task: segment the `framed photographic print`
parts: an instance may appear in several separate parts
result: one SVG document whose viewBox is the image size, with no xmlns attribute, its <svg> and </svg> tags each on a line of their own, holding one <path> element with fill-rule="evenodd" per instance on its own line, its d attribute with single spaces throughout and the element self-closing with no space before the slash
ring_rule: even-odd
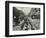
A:
<svg viewBox="0 0 46 38">
<path fill-rule="evenodd" d="M 6 1 L 5 4 L 5 36 L 8 37 L 20 36 L 24 36 L 35 35 L 44 35 L 45 33 L 45 4 L 44 3 L 40 3 L 30 2 L 26 2 L 12 1 Z"/>
</svg>

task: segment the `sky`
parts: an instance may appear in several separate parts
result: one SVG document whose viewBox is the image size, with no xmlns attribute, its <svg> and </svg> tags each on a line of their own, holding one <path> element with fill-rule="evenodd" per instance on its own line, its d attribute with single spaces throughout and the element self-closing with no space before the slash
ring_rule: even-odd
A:
<svg viewBox="0 0 46 38">
<path fill-rule="evenodd" d="M 29 7 L 15 7 L 19 10 L 22 10 L 26 16 L 27 15 L 30 13 L 31 8 Z"/>
</svg>

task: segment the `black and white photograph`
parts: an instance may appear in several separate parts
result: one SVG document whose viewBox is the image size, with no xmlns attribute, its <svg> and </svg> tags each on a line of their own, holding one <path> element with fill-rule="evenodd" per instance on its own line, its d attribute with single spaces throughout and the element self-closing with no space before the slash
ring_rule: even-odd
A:
<svg viewBox="0 0 46 38">
<path fill-rule="evenodd" d="M 6 10 L 5 14 L 6 16 L 5 17 L 6 21 L 5 22 L 5 30 L 6 34 L 5 32 L 6 37 L 11 37 L 18 36 L 22 36 L 35 35 L 44 35 L 45 33 L 45 4 L 44 3 L 40 3 L 28 2 L 24 2 L 10 1 L 6 1 L 5 8 L 5 12 Z"/>
<path fill-rule="evenodd" d="M 40 30 L 40 8 L 36 8 L 26 7 L 13 7 L 13 31 L 16 31 L 21 30 L 19 31 L 24 30 Z"/>
</svg>

